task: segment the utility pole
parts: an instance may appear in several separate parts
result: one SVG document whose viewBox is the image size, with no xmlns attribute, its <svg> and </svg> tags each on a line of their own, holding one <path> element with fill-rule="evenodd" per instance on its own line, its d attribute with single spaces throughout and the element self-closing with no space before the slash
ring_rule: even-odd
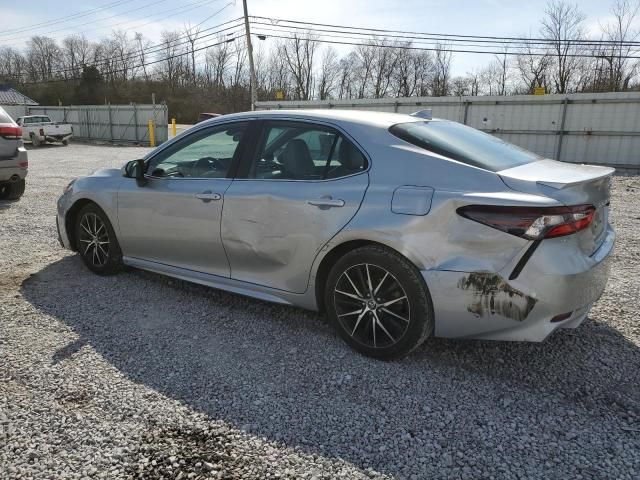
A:
<svg viewBox="0 0 640 480">
<path fill-rule="evenodd" d="M 250 73 L 250 83 L 251 105 L 251 111 L 255 110 L 255 104 L 257 100 L 257 83 L 254 63 L 252 43 L 251 42 L 250 28 L 248 15 L 247 4 L 247 0 L 243 0 L 244 15 L 246 38 L 249 59 Z"/>
</svg>

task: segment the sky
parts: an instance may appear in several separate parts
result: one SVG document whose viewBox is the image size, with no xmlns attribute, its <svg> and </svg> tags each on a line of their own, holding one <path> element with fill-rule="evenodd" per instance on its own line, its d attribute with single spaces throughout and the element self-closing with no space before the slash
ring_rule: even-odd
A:
<svg viewBox="0 0 640 480">
<path fill-rule="evenodd" d="M 540 20 L 544 16 L 545 1 L 482 0 L 248 0 L 249 14 L 277 18 L 362 27 L 435 33 L 494 36 L 509 36 L 538 35 Z M 84 33 L 91 41 L 107 35 L 113 30 L 139 31 L 155 43 L 163 30 L 173 30 L 202 23 L 202 29 L 242 16 L 242 0 L 92 0 L 28 0 L 29 8 L 19 8 L 15 1 L 0 0 L 0 46 L 6 45 L 23 48 L 28 37 L 35 34 L 46 35 L 60 40 L 71 33 Z M 585 27 L 593 33 L 610 19 L 610 10 L 613 0 L 580 0 L 580 8 L 586 16 Z M 485 55 L 455 53 L 453 59 L 453 75 L 460 75 L 486 64 L 491 60 L 491 56 Z M 267 47 L 275 39 L 266 39 L 263 45 Z M 102 8 L 85 16 L 84 11 Z M 351 47 L 342 47 L 341 54 Z M 69 18 L 74 13 L 82 16 Z"/>
</svg>

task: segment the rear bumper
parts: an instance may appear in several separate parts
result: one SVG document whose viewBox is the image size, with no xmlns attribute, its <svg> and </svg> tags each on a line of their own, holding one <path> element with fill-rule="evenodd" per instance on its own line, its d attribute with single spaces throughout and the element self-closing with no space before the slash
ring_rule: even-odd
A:
<svg viewBox="0 0 640 480">
<path fill-rule="evenodd" d="M 536 251 L 516 280 L 507 280 L 510 272 L 506 270 L 498 273 L 478 272 L 426 271 L 422 272 L 431 292 L 435 313 L 435 335 L 440 337 L 524 341 L 541 341 L 558 328 L 575 328 L 584 320 L 593 304 L 604 291 L 609 275 L 611 254 L 615 241 L 615 234 L 609 225 L 604 241 L 591 257 L 567 254 L 567 247 L 563 258 L 558 256 L 562 249 L 561 240 Z M 569 314 L 563 320 L 551 322 L 556 316 Z"/>
<path fill-rule="evenodd" d="M 28 157 L 27 150 L 23 147 L 19 147 L 16 156 L 12 158 L 0 160 L 0 182 L 10 181 L 13 179 L 24 179 L 28 173 L 28 167 L 21 167 L 19 164 L 28 165 Z"/>
<path fill-rule="evenodd" d="M 55 135 L 45 135 L 44 139 L 47 141 L 62 141 L 72 139 L 70 138 L 74 135 L 71 133 L 67 134 Z"/>
</svg>

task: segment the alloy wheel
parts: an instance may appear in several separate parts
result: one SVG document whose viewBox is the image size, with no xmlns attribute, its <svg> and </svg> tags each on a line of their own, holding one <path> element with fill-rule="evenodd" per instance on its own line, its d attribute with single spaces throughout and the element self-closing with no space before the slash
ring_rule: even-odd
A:
<svg viewBox="0 0 640 480">
<path fill-rule="evenodd" d="M 80 224 L 80 243 L 79 247 L 82 254 L 94 267 L 103 267 L 108 262 L 109 256 L 109 237 L 107 227 L 100 217 L 94 213 L 88 212 L 82 218 Z"/>
<path fill-rule="evenodd" d="M 337 282 L 333 294 L 337 317 L 342 327 L 355 341 L 367 346 L 377 348 L 384 348 L 389 347 L 397 343 L 408 329 L 411 317 L 410 302 L 404 289 L 398 280 L 387 270 L 379 266 L 368 263 L 364 263 L 351 266 L 342 273 Z"/>
</svg>

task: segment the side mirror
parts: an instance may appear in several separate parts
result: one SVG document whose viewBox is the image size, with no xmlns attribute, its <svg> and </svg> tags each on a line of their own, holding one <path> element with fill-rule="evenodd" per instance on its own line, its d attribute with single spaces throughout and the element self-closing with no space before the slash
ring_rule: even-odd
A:
<svg viewBox="0 0 640 480">
<path fill-rule="evenodd" d="M 128 178 L 134 178 L 138 186 L 143 187 L 146 183 L 146 179 L 144 175 L 145 163 L 143 159 L 136 159 L 128 162 L 124 167 L 124 176 Z"/>
</svg>

